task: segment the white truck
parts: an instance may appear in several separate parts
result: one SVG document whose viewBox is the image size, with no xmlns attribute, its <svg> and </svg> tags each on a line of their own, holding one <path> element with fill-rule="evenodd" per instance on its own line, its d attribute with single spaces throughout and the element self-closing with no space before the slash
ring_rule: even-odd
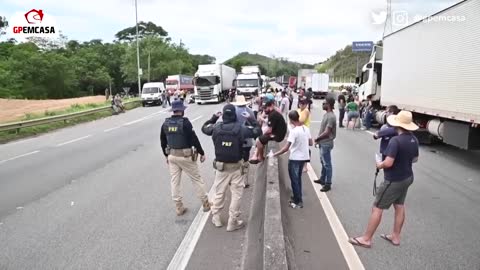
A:
<svg viewBox="0 0 480 270">
<path fill-rule="evenodd" d="M 235 83 L 235 87 L 238 95 L 244 95 L 245 97 L 258 96 L 259 93 L 261 93 L 263 81 L 260 70 L 258 66 L 241 66 L 241 73 L 238 74 Z"/>
<path fill-rule="evenodd" d="M 313 98 L 326 98 L 326 97 L 329 92 L 329 75 L 325 73 L 313 73 L 311 77 L 311 86 L 313 94 Z"/>
<path fill-rule="evenodd" d="M 161 105 L 162 101 L 161 96 L 162 92 L 166 90 L 163 82 L 150 82 L 144 84 L 142 89 L 141 98 L 142 102 L 142 106 L 151 105 Z"/>
<path fill-rule="evenodd" d="M 374 104 L 379 110 L 375 115 L 375 120 L 381 124 L 385 122 L 385 113 L 382 109 L 390 105 L 396 105 L 401 109 L 411 111 L 420 129 L 416 136 L 425 143 L 438 139 L 447 144 L 464 149 L 480 149 L 480 15 L 480 0 L 466 0 L 425 19 L 384 37 L 383 47 L 375 47 L 369 62 L 363 67 L 361 77 L 357 78 L 359 85 L 359 95 L 361 99 L 371 98 Z M 441 18 L 451 18 L 451 20 L 441 20 Z"/>
<path fill-rule="evenodd" d="M 197 71 L 194 76 L 193 83 L 194 81 L 194 99 L 197 104 L 201 104 L 214 102 L 217 103 L 225 100 L 229 90 L 233 87 L 233 84 L 236 77 L 236 72 L 234 68 L 221 64 L 208 64 L 206 65 L 199 65 Z"/>
<path fill-rule="evenodd" d="M 302 88 L 307 89 L 310 87 L 311 87 L 311 75 L 315 73 L 319 73 L 314 69 L 301 69 L 298 71 L 297 84 L 297 89 L 298 89 Z"/>
</svg>

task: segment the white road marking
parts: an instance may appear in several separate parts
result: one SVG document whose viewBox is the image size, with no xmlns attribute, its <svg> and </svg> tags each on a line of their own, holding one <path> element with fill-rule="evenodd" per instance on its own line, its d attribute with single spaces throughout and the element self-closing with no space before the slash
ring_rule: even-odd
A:
<svg viewBox="0 0 480 270">
<path fill-rule="evenodd" d="M 165 109 L 165 110 L 157 112 L 151 114 L 138 119 L 127 123 L 123 124 L 123 126 L 127 126 L 143 121 L 148 119 L 165 112 L 168 109 Z"/>
<path fill-rule="evenodd" d="M 116 126 L 118 127 L 115 127 L 104 130 L 104 132 L 108 132 L 121 128 L 121 126 Z"/>
<path fill-rule="evenodd" d="M 341 250 L 348 265 L 349 269 L 356 270 L 363 270 L 365 269 L 356 251 L 352 245 L 348 241 L 348 236 L 335 211 L 331 203 L 326 194 L 320 191 L 318 184 L 314 183 L 314 180 L 318 179 L 310 163 L 309 162 L 307 166 L 308 170 L 308 175 L 311 182 L 313 186 L 319 200 L 333 232 Z"/>
<path fill-rule="evenodd" d="M 4 160 L 0 161 L 0 164 L 10 161 L 23 157 L 35 154 L 41 151 L 38 150 L 36 151 L 35 151 L 24 154 L 17 156 Z"/>
<path fill-rule="evenodd" d="M 15 208 L 18 210 L 21 210 L 25 208 L 21 206 L 19 206 Z"/>
<path fill-rule="evenodd" d="M 74 202 L 72 200 L 71 202 L 71 206 L 74 206 Z"/>
<path fill-rule="evenodd" d="M 196 121 L 197 120 L 198 120 L 204 116 L 200 116 L 190 121 L 192 122 L 192 123 Z"/>
<path fill-rule="evenodd" d="M 186 234 L 183 239 L 174 256 L 170 262 L 167 270 L 184 270 L 186 267 L 190 259 L 196 245 L 210 215 L 210 212 L 203 212 L 202 206 L 197 213 Z M 208 194 L 208 198 L 211 198 L 213 196 L 214 188 L 213 184 Z"/>
<path fill-rule="evenodd" d="M 58 144 L 57 147 L 59 147 L 69 144 L 82 140 L 83 140 L 92 136 L 93 135 L 89 135 L 85 136 L 75 139 L 62 143 Z"/>
<path fill-rule="evenodd" d="M 203 208 L 200 208 L 195 218 L 189 228 L 185 236 L 168 266 L 167 270 L 184 270 L 188 263 L 205 225 L 209 217 L 210 212 L 203 212 Z"/>
</svg>

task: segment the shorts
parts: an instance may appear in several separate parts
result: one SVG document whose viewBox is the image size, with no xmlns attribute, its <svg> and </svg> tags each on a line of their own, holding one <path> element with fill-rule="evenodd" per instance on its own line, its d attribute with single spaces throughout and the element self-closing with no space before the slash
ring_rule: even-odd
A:
<svg viewBox="0 0 480 270">
<path fill-rule="evenodd" d="M 377 193 L 374 202 L 374 206 L 383 210 L 389 209 L 392 204 L 397 205 L 403 205 L 405 201 L 407 193 L 409 187 L 413 182 L 414 178 L 413 176 L 401 181 L 397 181 L 393 182 L 385 180 L 381 184 L 377 189 Z"/>
<path fill-rule="evenodd" d="M 272 135 L 260 135 L 262 136 L 258 136 L 260 137 L 258 138 L 260 142 L 264 145 L 265 145 L 269 142 L 267 141 L 271 141 L 282 142 L 283 140 L 283 138 L 279 137 L 280 136 L 276 136 L 272 137 Z M 282 139 L 280 140 L 279 140 L 280 138 Z"/>
</svg>

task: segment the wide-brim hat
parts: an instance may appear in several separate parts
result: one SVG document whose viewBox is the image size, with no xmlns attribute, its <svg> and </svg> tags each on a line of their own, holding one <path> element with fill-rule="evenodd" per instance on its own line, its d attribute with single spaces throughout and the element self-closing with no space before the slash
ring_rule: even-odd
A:
<svg viewBox="0 0 480 270">
<path fill-rule="evenodd" d="M 250 103 L 248 101 L 247 102 L 244 96 L 242 95 L 237 95 L 235 99 L 235 102 L 231 102 L 232 105 L 237 106 L 244 106 Z"/>
<path fill-rule="evenodd" d="M 400 127 L 406 130 L 410 131 L 414 131 L 418 129 L 419 127 L 414 123 L 413 122 L 413 117 L 411 112 L 407 111 L 401 111 L 396 115 L 392 115 L 387 118 L 387 121 L 391 126 L 396 127 Z"/>
</svg>

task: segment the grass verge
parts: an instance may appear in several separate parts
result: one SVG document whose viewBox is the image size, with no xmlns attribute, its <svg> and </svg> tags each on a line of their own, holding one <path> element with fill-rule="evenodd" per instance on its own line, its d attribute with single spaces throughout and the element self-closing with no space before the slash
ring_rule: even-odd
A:
<svg viewBox="0 0 480 270">
<path fill-rule="evenodd" d="M 112 110 L 107 111 L 99 112 L 92 114 L 75 118 L 68 120 L 64 121 L 60 121 L 32 127 L 28 127 L 20 129 L 18 133 L 14 130 L 0 132 L 0 145 L 11 141 L 33 136 L 45 133 L 66 127 L 72 126 L 77 124 L 91 121 L 110 116 L 112 116 Z M 61 112 L 70 111 L 66 113 L 76 112 L 89 109 L 105 106 L 105 104 L 100 104 L 96 106 L 97 104 L 93 104 L 79 105 L 75 104 L 70 108 L 66 110 L 55 112 Z M 126 104 L 126 109 L 129 110 L 141 106 L 140 102 Z M 60 115 L 60 114 L 49 115 L 40 114 L 31 116 L 29 117 L 37 117 L 35 118 L 24 119 L 26 120 L 30 120 L 49 116 Z M 96 107 L 90 107 L 95 105 Z"/>
</svg>

